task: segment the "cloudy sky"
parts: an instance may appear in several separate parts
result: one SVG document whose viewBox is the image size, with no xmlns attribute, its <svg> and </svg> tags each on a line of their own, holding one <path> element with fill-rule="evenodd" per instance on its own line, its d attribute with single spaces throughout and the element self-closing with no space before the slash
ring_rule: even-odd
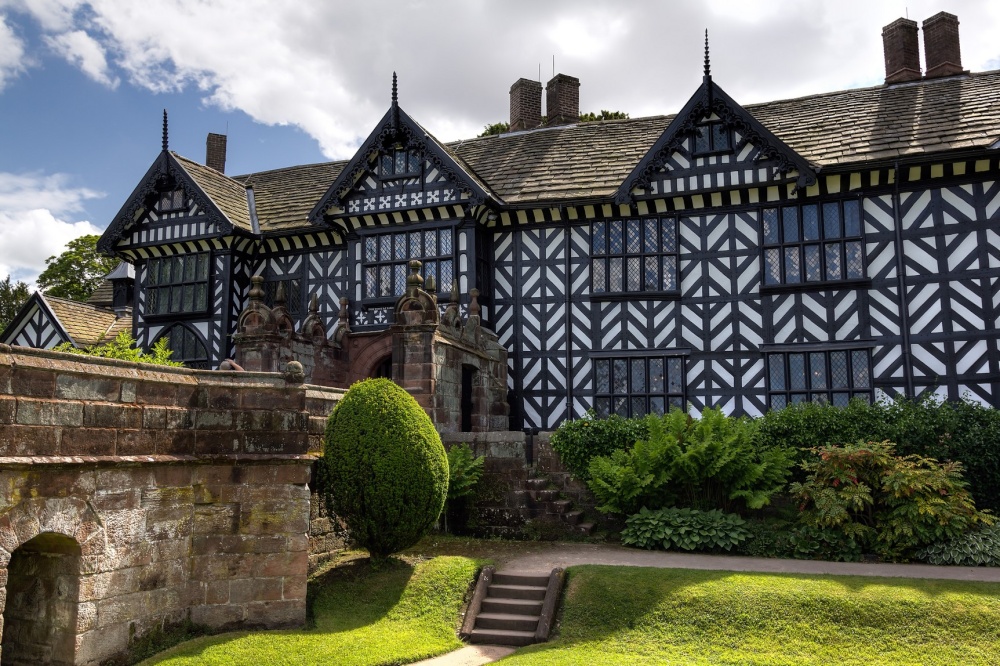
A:
<svg viewBox="0 0 1000 666">
<path fill-rule="evenodd" d="M 170 111 L 170 148 L 202 162 L 207 132 L 229 133 L 227 173 L 233 174 L 349 157 L 388 107 L 392 71 L 400 75 L 400 105 L 441 140 L 473 137 L 487 124 L 507 119 L 509 86 L 519 77 L 549 79 L 554 69 L 580 78 L 582 111 L 621 110 L 635 117 L 676 112 L 700 82 L 703 30 L 710 29 L 713 76 L 738 102 L 749 103 L 882 83 L 884 76 L 880 27 L 904 15 L 919 21 L 944 9 L 960 16 L 963 66 L 974 71 L 1000 68 L 1000 2 L 989 0 L 691 1 L 509 0 L 497 1 L 161 0 L 151 3 L 128 0 L 0 0 L 0 273 L 31 282 L 71 237 L 103 231 L 159 152 L 161 109 Z"/>
</svg>

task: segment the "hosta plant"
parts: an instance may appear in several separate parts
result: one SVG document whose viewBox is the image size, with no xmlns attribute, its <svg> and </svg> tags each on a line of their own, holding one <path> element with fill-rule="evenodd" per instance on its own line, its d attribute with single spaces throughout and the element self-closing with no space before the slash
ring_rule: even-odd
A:
<svg viewBox="0 0 1000 666">
<path fill-rule="evenodd" d="M 737 515 L 724 513 L 718 510 L 705 511 L 683 508 L 669 508 L 652 511 L 644 508 L 626 520 L 626 526 L 621 535 L 622 544 L 640 548 L 653 549 L 697 551 L 729 551 L 751 536 L 746 522 Z"/>
</svg>

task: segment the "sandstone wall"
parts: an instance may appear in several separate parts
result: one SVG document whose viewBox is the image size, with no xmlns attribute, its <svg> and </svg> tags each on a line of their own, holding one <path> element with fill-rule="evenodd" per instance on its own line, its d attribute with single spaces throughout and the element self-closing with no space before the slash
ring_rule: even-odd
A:
<svg viewBox="0 0 1000 666">
<path fill-rule="evenodd" d="M 149 632 L 186 621 L 216 629 L 295 626 L 303 624 L 310 542 L 310 474 L 327 414 L 340 395 L 338 390 L 289 383 L 275 374 L 211 372 L 145 366 L 0 345 L 0 583 L 5 591 L 0 600 L 5 626 L 1 623 L 4 664 L 14 657 L 24 663 L 96 663 L 126 651 L 132 641 Z M 62 647 L 44 655 L 45 635 L 58 644 L 67 630 L 73 643 L 69 662 Z"/>
</svg>

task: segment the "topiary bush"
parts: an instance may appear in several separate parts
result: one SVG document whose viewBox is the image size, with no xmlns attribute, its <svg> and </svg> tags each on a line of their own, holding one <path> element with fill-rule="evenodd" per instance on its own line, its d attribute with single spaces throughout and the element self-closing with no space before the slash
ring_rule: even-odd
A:
<svg viewBox="0 0 1000 666">
<path fill-rule="evenodd" d="M 324 440 L 324 453 L 319 466 L 323 477 L 320 482 L 329 509 L 344 521 L 353 540 L 369 551 L 373 560 L 381 560 L 416 543 L 437 520 L 443 508 L 448 488 L 449 469 L 445 450 L 431 420 L 411 395 L 388 379 L 369 379 L 353 384 L 337 405 L 328 420 Z"/>
</svg>

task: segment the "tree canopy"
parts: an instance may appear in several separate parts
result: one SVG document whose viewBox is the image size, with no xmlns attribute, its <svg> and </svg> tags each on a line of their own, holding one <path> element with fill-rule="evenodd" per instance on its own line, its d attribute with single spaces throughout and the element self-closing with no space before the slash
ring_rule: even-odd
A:
<svg viewBox="0 0 1000 666">
<path fill-rule="evenodd" d="M 85 235 L 70 241 L 67 245 L 67 249 L 58 256 L 52 256 L 46 259 L 46 267 L 37 280 L 38 287 L 48 295 L 84 302 L 98 287 L 102 277 L 111 271 L 118 263 L 118 259 L 101 256 L 96 247 L 99 235 Z"/>
<path fill-rule="evenodd" d="M 2 281 L 0 281 L 0 331 L 2 331 L 14 318 L 20 308 L 29 296 L 29 290 L 27 284 L 20 281 L 12 282 L 10 274 Z"/>
</svg>

